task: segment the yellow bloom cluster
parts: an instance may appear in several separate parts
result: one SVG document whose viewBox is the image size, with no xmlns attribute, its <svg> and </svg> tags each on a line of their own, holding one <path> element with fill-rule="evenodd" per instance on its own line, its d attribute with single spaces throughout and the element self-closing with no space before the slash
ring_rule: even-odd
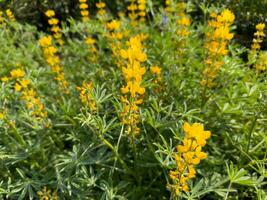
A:
<svg viewBox="0 0 267 200">
<path fill-rule="evenodd" d="M 186 46 L 187 41 L 186 39 L 190 32 L 189 28 L 191 24 L 191 20 L 189 16 L 189 15 L 186 14 L 186 4 L 184 3 L 178 3 L 177 6 L 177 22 L 176 20 L 177 25 L 177 29 L 176 33 L 178 37 L 177 48 L 178 46 L 178 54 L 179 56 L 183 56 L 184 50 Z"/>
<path fill-rule="evenodd" d="M 88 6 L 87 2 L 86 4 L 87 0 L 79 0 L 80 6 L 79 4 L 80 11 L 81 17 L 82 15 L 82 20 L 85 22 L 89 20 L 89 13 Z"/>
<path fill-rule="evenodd" d="M 173 12 L 173 0 L 165 0 L 165 7 L 166 5 L 165 10 L 168 14 L 169 13 Z"/>
<path fill-rule="evenodd" d="M 259 45 L 262 43 L 265 36 L 264 29 L 265 29 L 265 25 L 264 23 L 260 23 L 256 25 L 256 32 L 254 34 L 255 38 L 253 40 L 253 44 L 251 46 L 251 50 L 256 52 L 256 51 L 260 50 L 261 46 Z"/>
<path fill-rule="evenodd" d="M 255 59 L 254 67 L 255 67 L 257 71 L 263 71 L 267 69 L 267 53 L 263 51 L 260 51 L 261 45 L 265 36 L 264 29 L 265 29 L 265 25 L 264 23 L 260 23 L 256 25 L 256 31 L 254 34 L 253 44 L 251 46 L 251 50 L 249 54 L 249 60 L 253 59 L 251 58 Z"/>
<path fill-rule="evenodd" d="M 43 191 L 38 191 L 37 194 L 39 198 L 39 200 L 57 200 L 59 199 L 57 193 L 56 189 L 51 195 L 51 190 L 46 187 L 45 187 L 41 190 Z"/>
<path fill-rule="evenodd" d="M 98 60 L 98 54 L 97 49 L 95 45 L 96 45 L 96 41 L 95 39 L 91 37 L 87 37 L 85 43 L 87 44 L 89 53 L 90 54 L 89 56 L 89 60 L 94 63 Z"/>
<path fill-rule="evenodd" d="M 127 60 L 127 63 L 125 67 L 122 67 L 122 71 L 126 84 L 126 85 L 121 88 L 121 91 L 124 96 L 120 97 L 123 105 L 123 108 L 121 114 L 121 120 L 123 124 L 127 126 L 126 132 L 133 137 L 138 134 L 140 130 L 137 125 L 140 121 L 140 117 L 138 105 L 142 103 L 142 96 L 145 92 L 145 88 L 141 86 L 142 78 L 146 71 L 144 67 L 140 65 L 147 60 L 147 55 L 142 51 L 143 47 L 142 42 L 146 37 L 143 35 L 139 35 L 131 38 L 127 43 L 128 49 L 124 50 L 121 50 L 120 54 L 123 58 Z"/>
<path fill-rule="evenodd" d="M 159 83 L 162 79 L 161 72 L 161 68 L 157 66 L 153 66 L 150 68 L 150 72 L 154 75 L 155 75 L 154 83 Z"/>
<path fill-rule="evenodd" d="M 3 120 L 5 118 L 5 114 L 2 112 L 0 112 L 0 120 Z"/>
<path fill-rule="evenodd" d="M 48 18 L 48 22 L 51 27 L 50 29 L 53 35 L 53 36 L 56 40 L 59 45 L 63 45 L 64 43 L 64 41 L 62 39 L 62 34 L 61 30 L 59 26 L 59 20 L 55 17 L 55 13 L 54 10 L 49 10 L 45 12 L 45 14 Z"/>
<path fill-rule="evenodd" d="M 104 2 L 98 2 L 97 4 L 96 2 L 96 6 L 98 9 L 97 14 L 100 16 L 104 16 L 106 13 L 105 9 L 106 5 Z"/>
<path fill-rule="evenodd" d="M 211 14 L 212 20 L 209 21 L 209 26 L 211 30 L 211 31 L 206 34 L 207 41 L 205 45 L 205 47 L 207 51 L 207 57 L 205 61 L 206 67 L 204 71 L 203 72 L 203 78 L 201 82 L 201 85 L 210 88 L 214 86 L 214 81 L 220 69 L 223 64 L 223 60 L 222 57 L 228 54 L 228 50 L 227 49 L 229 41 L 233 38 L 234 34 L 230 32 L 230 27 L 233 23 L 235 18 L 234 14 L 229 10 L 225 9 L 218 16 L 215 12 Z"/>
<path fill-rule="evenodd" d="M 128 15 L 131 20 L 132 25 L 137 25 L 137 21 L 138 17 L 141 22 L 143 22 L 145 21 L 146 13 L 146 0 L 133 0 L 129 1 L 131 2 L 127 9 L 129 12 L 129 14 Z"/>
<path fill-rule="evenodd" d="M 191 21 L 190 17 L 186 14 L 186 4 L 184 3 L 179 3 L 177 6 L 178 10 L 178 14 L 177 12 L 178 17 L 177 22 L 178 26 L 177 35 L 181 37 L 185 37 L 189 35 L 189 29 L 188 31 L 190 24 L 191 26 Z"/>
<path fill-rule="evenodd" d="M 4 21 L 4 16 L 2 15 L 4 15 L 2 11 L 0 11 L 0 23 L 1 25 Z"/>
<path fill-rule="evenodd" d="M 10 9 L 7 9 L 6 12 L 6 14 L 9 20 L 11 21 L 15 21 L 15 17 L 13 13 Z"/>
<path fill-rule="evenodd" d="M 114 31 L 120 29 L 121 24 L 120 21 L 116 20 L 112 20 L 111 22 L 107 23 L 107 25 L 106 26 L 109 31 Z"/>
<path fill-rule="evenodd" d="M 122 47 L 122 40 L 125 36 L 123 32 L 121 30 L 121 22 L 118 20 L 112 20 L 112 21 L 106 24 L 107 29 L 108 31 L 106 36 L 108 40 L 108 43 L 113 55 L 113 57 L 115 60 L 116 65 L 120 68 L 122 67 L 123 63 L 119 53 L 118 53 Z"/>
<path fill-rule="evenodd" d="M 88 106 L 91 111 L 96 111 L 97 107 L 96 106 L 96 101 L 94 100 L 92 90 L 93 90 L 93 86 L 92 82 L 90 82 L 86 83 L 84 80 L 81 87 L 77 87 L 77 89 L 80 93 L 80 99 L 82 103 L 86 106 Z"/>
<path fill-rule="evenodd" d="M 5 14 L 8 20 L 9 19 L 11 21 L 15 21 L 16 20 L 14 15 L 12 11 L 10 9 L 6 9 L 8 10 L 5 10 Z M 0 24 L 4 23 L 5 19 L 4 12 L 2 11 L 0 11 Z"/>
<path fill-rule="evenodd" d="M 257 57 L 256 64 L 255 62 L 254 66 L 256 69 L 257 70 L 260 72 L 260 71 L 264 71 L 267 70 L 267 53 L 266 51 L 263 51 L 259 52 L 259 53 Z"/>
<path fill-rule="evenodd" d="M 55 75 L 55 80 L 57 80 L 60 86 L 60 88 L 64 93 L 68 93 L 68 87 L 67 89 L 68 84 L 66 80 L 65 79 L 65 75 L 63 71 L 63 68 L 61 67 L 60 60 L 59 56 L 57 56 L 57 49 L 52 43 L 52 37 L 50 36 L 43 36 L 39 41 L 39 43 L 42 48 L 44 57 L 47 63 L 51 68 L 51 69 Z"/>
<path fill-rule="evenodd" d="M 204 152 L 202 152 L 202 147 L 206 146 L 206 141 L 211 135 L 211 131 L 204 131 L 204 125 L 197 123 L 191 125 L 188 123 L 184 123 L 183 127 L 184 133 L 185 131 L 185 136 L 183 140 L 183 144 L 176 147 L 177 151 L 174 155 L 174 157 L 176 164 L 176 169 L 169 172 L 169 176 L 173 183 L 168 186 L 174 194 L 174 195 L 179 196 L 182 191 L 187 192 L 189 189 L 188 185 L 188 181 L 196 176 L 196 171 L 194 165 L 199 164 L 201 160 L 207 158 L 207 154 Z"/>
<path fill-rule="evenodd" d="M 26 103 L 26 107 L 30 110 L 30 114 L 35 117 L 41 119 L 43 119 L 47 117 L 47 113 L 45 110 L 44 104 L 41 101 L 40 97 L 39 97 L 34 89 L 30 87 L 30 82 L 29 80 L 25 78 L 25 71 L 21 69 L 17 68 L 19 69 L 15 69 L 10 72 L 10 77 L 5 77 L 1 78 L 2 82 L 6 82 L 10 80 L 15 80 L 14 89 L 15 91 L 20 93 L 21 94 L 20 99 Z"/>
<path fill-rule="evenodd" d="M 138 0 L 138 14 L 140 18 L 140 21 L 143 22 L 145 21 L 146 11 L 146 0 Z"/>
</svg>

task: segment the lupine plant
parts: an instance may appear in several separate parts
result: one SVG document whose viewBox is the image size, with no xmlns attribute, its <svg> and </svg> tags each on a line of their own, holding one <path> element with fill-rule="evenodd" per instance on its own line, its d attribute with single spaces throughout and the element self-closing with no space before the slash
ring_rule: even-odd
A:
<svg viewBox="0 0 267 200">
<path fill-rule="evenodd" d="M 71 18 L 60 22 L 54 7 L 48 7 L 41 13 L 48 22 L 48 30 L 42 32 L 32 25 L 20 23 L 10 9 L 0 11 L 0 85 L 0 199 L 16 200 L 31 199 L 51 200 L 120 199 L 191 199 L 246 199 L 265 200 L 267 196 L 266 184 L 267 114 L 266 53 L 261 47 L 266 31 L 264 22 L 257 24 L 255 34 L 250 37 L 251 48 L 244 47 L 235 40 L 235 13 L 228 8 L 202 6 L 204 20 L 196 23 L 190 15 L 193 4 L 168 0 L 159 8 L 154 8 L 151 0 L 132 0 L 115 15 L 109 11 L 109 5 L 101 1 L 78 0 L 77 19 Z M 89 14 L 88 8 L 96 7 L 96 11 Z"/>
</svg>

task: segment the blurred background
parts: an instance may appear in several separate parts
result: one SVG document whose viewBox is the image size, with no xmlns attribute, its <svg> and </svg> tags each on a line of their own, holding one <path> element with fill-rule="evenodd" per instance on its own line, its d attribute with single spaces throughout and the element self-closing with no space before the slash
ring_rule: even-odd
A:
<svg viewBox="0 0 267 200">
<path fill-rule="evenodd" d="M 192 18 L 195 22 L 202 21 L 204 17 L 203 7 L 223 7 L 228 8 L 234 12 L 236 16 L 235 24 L 236 26 L 236 34 L 235 39 L 244 46 L 249 47 L 255 30 L 255 25 L 260 22 L 267 22 L 267 0 L 187 0 L 183 2 L 189 3 L 191 8 L 190 13 Z M 22 23 L 28 23 L 37 26 L 39 30 L 46 30 L 48 26 L 46 17 L 44 16 L 44 12 L 48 9 L 55 9 L 57 16 L 62 22 L 71 17 L 74 18 L 80 18 L 78 5 L 78 0 L 0 0 L 0 4 L 1 10 L 10 9 L 14 12 L 16 19 Z M 125 11 L 128 4 L 129 4 L 130 0 L 103 0 L 108 6 L 109 11 L 115 15 L 120 11 Z M 148 4 L 148 12 L 156 12 L 165 4 L 165 0 L 147 0 Z M 87 0 L 90 7 L 91 16 L 95 14 L 96 9 L 94 4 L 100 0 Z M 267 41 L 264 41 L 263 48 L 267 49 Z"/>
</svg>

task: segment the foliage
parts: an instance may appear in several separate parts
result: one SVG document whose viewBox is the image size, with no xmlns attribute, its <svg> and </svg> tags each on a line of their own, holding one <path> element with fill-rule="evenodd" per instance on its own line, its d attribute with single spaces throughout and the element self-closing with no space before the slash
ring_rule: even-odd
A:
<svg viewBox="0 0 267 200">
<path fill-rule="evenodd" d="M 148 14 L 145 22 L 142 16 L 133 22 L 126 16 L 111 13 L 112 6 L 122 11 L 126 11 L 118 4 L 107 3 L 105 12 L 90 11 L 90 20 L 82 20 L 78 8 L 79 2 L 65 1 L 65 5 L 70 6 L 68 11 L 58 1 L 52 2 L 36 1 L 36 6 L 42 6 L 35 11 L 47 21 L 44 11 L 54 8 L 56 15 L 62 9 L 66 12 L 76 12 L 79 17 L 75 19 L 70 17 L 60 24 L 60 39 L 65 41 L 59 46 L 53 32 L 45 33 L 38 30 L 35 26 L 5 17 L 4 21 L 0 24 L 0 76 L 1 80 L 0 103 L 0 199 L 191 199 L 266 199 L 266 163 L 267 135 L 266 137 L 267 97 L 266 70 L 256 68 L 258 56 L 251 59 L 243 59 L 243 54 L 248 54 L 251 50 L 230 39 L 236 28 L 228 23 L 226 33 L 217 26 L 210 26 L 210 15 L 222 22 L 218 18 L 234 19 L 229 10 L 219 7 L 205 8 L 206 18 L 203 22 L 195 21 L 186 12 L 192 4 L 179 4 L 174 10 L 161 7 L 154 13 L 149 0 L 144 10 L 153 15 L 153 21 Z M 208 57 L 221 64 L 210 86 L 201 84 L 207 64 Z M 186 185 L 183 190 L 176 194 L 170 187 L 177 180 L 182 180 L 178 164 L 182 162 L 190 171 L 190 180 L 186 180 Z M 211 55 L 211 51 L 221 47 L 210 48 L 209 42 L 220 42 L 226 34 L 228 42 L 223 45 L 223 53 Z M 25 15 L 26 4 L 14 0 L 11 5 L 18 6 L 14 16 Z M 2 4 L 8 7 L 8 3 L 1 1 Z M 256 49 L 265 55 L 265 51 Z M 197 144 L 194 148 L 194 140 Z"/>
</svg>

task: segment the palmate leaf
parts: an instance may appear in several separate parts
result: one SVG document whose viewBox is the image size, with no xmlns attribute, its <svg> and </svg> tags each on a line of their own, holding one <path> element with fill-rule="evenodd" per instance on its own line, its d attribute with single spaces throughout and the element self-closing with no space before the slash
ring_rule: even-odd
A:
<svg viewBox="0 0 267 200">
<path fill-rule="evenodd" d="M 226 166 L 229 179 L 231 183 L 236 184 L 248 186 L 258 186 L 258 187 L 262 184 L 263 184 L 264 177 L 254 178 L 248 175 L 248 172 L 244 169 L 243 168 L 239 169 L 232 164 L 230 164 L 230 167 L 227 163 Z"/>
</svg>

